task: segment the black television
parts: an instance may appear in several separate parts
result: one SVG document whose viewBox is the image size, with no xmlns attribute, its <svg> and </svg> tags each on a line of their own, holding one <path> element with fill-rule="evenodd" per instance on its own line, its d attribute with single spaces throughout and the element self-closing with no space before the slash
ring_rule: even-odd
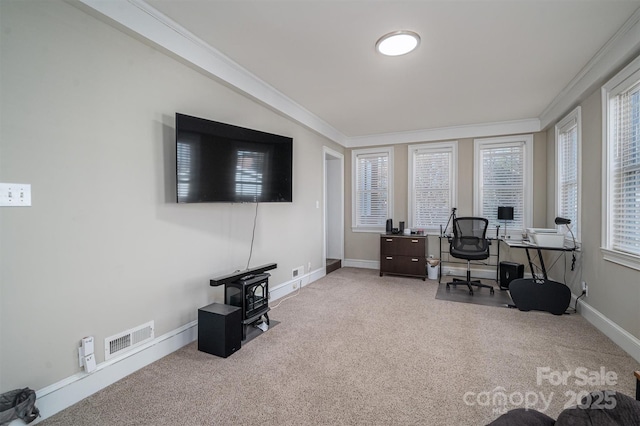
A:
<svg viewBox="0 0 640 426">
<path fill-rule="evenodd" d="M 176 191 L 178 203 L 203 203 L 226 202 L 236 203 L 251 202 L 292 202 L 292 158 L 293 142 L 292 138 L 236 126 L 178 113 L 176 113 Z"/>
</svg>

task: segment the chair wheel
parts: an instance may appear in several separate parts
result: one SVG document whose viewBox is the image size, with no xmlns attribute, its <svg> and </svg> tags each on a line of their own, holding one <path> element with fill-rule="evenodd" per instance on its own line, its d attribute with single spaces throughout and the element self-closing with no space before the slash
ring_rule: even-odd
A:
<svg viewBox="0 0 640 426">
<path fill-rule="evenodd" d="M 474 294 L 473 290 L 469 290 L 469 294 L 472 295 Z"/>
<path fill-rule="evenodd" d="M 490 294 L 493 295 L 494 295 L 494 290 L 492 287 L 490 290 Z"/>
</svg>

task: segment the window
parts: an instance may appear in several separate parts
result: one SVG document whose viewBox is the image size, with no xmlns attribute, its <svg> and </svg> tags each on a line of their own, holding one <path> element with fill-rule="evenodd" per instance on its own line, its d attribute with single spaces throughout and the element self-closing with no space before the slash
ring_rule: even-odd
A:
<svg viewBox="0 0 640 426">
<path fill-rule="evenodd" d="M 497 219 L 497 211 L 499 206 L 507 206 L 514 207 L 514 220 L 506 222 L 508 235 L 518 238 L 527 227 L 532 226 L 533 139 L 533 135 L 522 135 L 496 138 L 478 139 L 474 141 L 475 178 L 474 183 L 474 215 L 487 218 L 489 222 L 489 230 L 494 231 L 499 226 L 503 227 L 499 235 L 503 235 L 505 223 Z"/>
<path fill-rule="evenodd" d="M 605 259 L 640 270 L 640 58 L 638 58 L 607 83 L 602 89 L 603 109 L 603 190 L 603 223 L 603 253 Z"/>
<path fill-rule="evenodd" d="M 409 204 L 409 227 L 423 229 L 430 233 L 440 233 L 440 226 L 444 227 L 448 220 L 452 208 L 456 206 L 456 182 L 454 170 L 457 163 L 457 142 L 448 142 L 409 146 L 409 180 L 409 192 L 408 196 Z"/>
<path fill-rule="evenodd" d="M 393 158 L 393 148 L 378 148 L 372 149 L 353 150 L 352 155 L 352 177 L 353 191 L 352 214 L 352 231 L 377 232 L 384 231 L 387 219 L 392 217 L 393 212 L 392 203 L 393 198 L 392 194 Z"/>
<path fill-rule="evenodd" d="M 266 157 L 265 152 L 242 150 L 238 150 L 236 153 L 237 160 L 236 167 L 235 186 L 236 198 L 241 199 L 256 200 L 261 197 L 262 193 L 264 179 L 263 174 L 265 169 Z"/>
<path fill-rule="evenodd" d="M 577 240 L 580 241 L 580 190 L 581 174 L 580 169 L 581 159 L 581 108 L 579 106 L 555 126 L 556 142 L 556 217 L 570 218 L 572 230 Z"/>
</svg>

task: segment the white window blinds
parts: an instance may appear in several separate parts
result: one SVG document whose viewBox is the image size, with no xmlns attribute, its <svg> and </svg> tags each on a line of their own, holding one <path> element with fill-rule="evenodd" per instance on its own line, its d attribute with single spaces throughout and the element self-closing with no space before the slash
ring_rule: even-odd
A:
<svg viewBox="0 0 640 426">
<path fill-rule="evenodd" d="M 557 127 L 557 148 L 556 152 L 557 158 L 557 210 L 556 215 L 560 217 L 571 219 L 571 227 L 579 239 L 579 137 L 580 109 L 578 108 L 563 120 Z"/>
<path fill-rule="evenodd" d="M 353 228 L 380 230 L 384 228 L 387 218 L 391 217 L 390 209 L 391 189 L 391 156 L 389 150 L 381 150 L 374 153 L 367 149 L 360 152 L 354 151 L 354 197 Z"/>
<path fill-rule="evenodd" d="M 640 81 L 636 81 L 631 87 L 610 99 L 609 134 L 609 166 L 610 210 L 609 227 L 610 231 L 609 244 L 612 250 L 628 253 L 635 255 L 640 255 Z"/>
<path fill-rule="evenodd" d="M 413 228 L 423 229 L 429 231 L 439 231 L 440 226 L 446 226 L 455 198 L 455 191 L 454 166 L 456 162 L 457 144 L 453 142 L 444 144 L 429 144 L 409 147 L 410 173 L 409 197 L 410 225 Z"/>
<path fill-rule="evenodd" d="M 236 197 L 239 199 L 245 199 L 254 201 L 261 197 L 263 186 L 263 173 L 265 169 L 266 157 L 265 153 L 257 151 L 238 150 L 236 154 L 237 160 L 236 166 L 235 187 Z"/>
<path fill-rule="evenodd" d="M 522 136 L 475 140 L 476 183 L 474 201 L 474 209 L 475 215 L 489 219 L 489 228 L 494 229 L 498 226 L 505 226 L 504 222 L 497 219 L 498 206 L 514 207 L 514 219 L 507 223 L 508 234 L 517 236 L 526 228 L 531 226 L 532 193 L 531 189 L 532 175 L 532 160 L 531 155 L 533 140 L 532 134 Z"/>
</svg>

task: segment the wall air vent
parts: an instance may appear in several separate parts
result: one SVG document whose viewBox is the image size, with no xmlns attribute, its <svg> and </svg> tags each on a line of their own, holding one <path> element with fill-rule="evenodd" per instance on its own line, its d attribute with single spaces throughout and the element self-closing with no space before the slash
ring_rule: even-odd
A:
<svg viewBox="0 0 640 426">
<path fill-rule="evenodd" d="M 154 338 L 154 321 L 149 322 L 105 339 L 105 361 L 151 340 Z"/>
</svg>

